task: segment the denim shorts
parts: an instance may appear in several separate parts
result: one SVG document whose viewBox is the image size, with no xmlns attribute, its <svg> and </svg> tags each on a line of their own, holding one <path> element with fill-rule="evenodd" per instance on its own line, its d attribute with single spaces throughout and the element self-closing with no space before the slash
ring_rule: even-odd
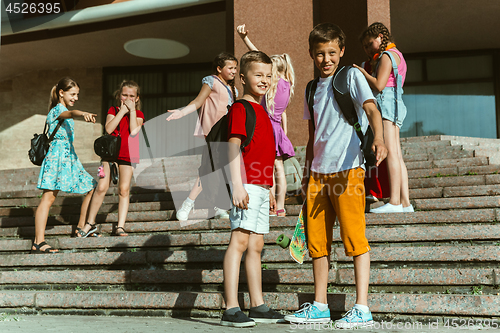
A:
<svg viewBox="0 0 500 333">
<path fill-rule="evenodd" d="M 231 230 L 238 228 L 240 228 L 251 231 L 258 234 L 265 234 L 269 233 L 269 211 L 270 207 L 269 196 L 269 189 L 267 189 L 257 185 L 247 184 L 243 185 L 249 196 L 248 210 L 244 210 L 234 206 L 231 208 L 229 216 L 231 225 Z"/>
<path fill-rule="evenodd" d="M 402 127 L 404 119 L 405 119 L 407 114 L 407 110 L 401 95 L 396 101 L 395 95 L 396 97 L 395 87 L 386 87 L 383 91 L 376 96 L 377 102 L 381 111 L 382 118 L 393 122 L 400 128 Z M 396 102 L 397 104 L 397 111 L 396 108 Z"/>
</svg>

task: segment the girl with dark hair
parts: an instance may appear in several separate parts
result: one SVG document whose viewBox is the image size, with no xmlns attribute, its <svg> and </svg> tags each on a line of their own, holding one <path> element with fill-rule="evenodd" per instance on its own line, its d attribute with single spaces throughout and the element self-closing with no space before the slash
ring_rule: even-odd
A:
<svg viewBox="0 0 500 333">
<path fill-rule="evenodd" d="M 360 36 L 360 40 L 366 53 L 371 59 L 372 76 L 365 69 L 355 65 L 365 76 L 371 88 L 379 95 L 376 95 L 379 108 L 382 114 L 384 131 L 384 138 L 388 151 L 387 160 L 387 169 L 389 178 L 390 194 L 390 201 L 383 206 L 370 210 L 371 213 L 414 212 L 409 200 L 408 177 L 407 169 L 402 157 L 400 138 L 400 129 L 407 114 L 407 110 L 402 98 L 404 81 L 407 69 L 406 62 L 402 54 L 397 48 L 387 27 L 379 21 L 370 25 Z"/>
<path fill-rule="evenodd" d="M 124 228 L 129 206 L 129 198 L 131 182 L 135 166 L 139 163 L 139 139 L 138 134 L 144 122 L 144 116 L 143 112 L 139 110 L 141 106 L 140 101 L 140 86 L 135 82 L 126 80 L 121 83 L 119 88 L 115 93 L 116 102 L 118 106 L 112 106 L 108 111 L 105 127 L 106 132 L 114 136 L 120 136 L 121 140 L 121 145 L 117 161 L 112 163 L 103 161 L 102 169 L 104 174 L 100 178 L 94 195 L 91 202 L 87 221 L 81 219 L 76 231 L 76 237 L 99 236 L 95 221 L 98 211 L 101 206 L 111 181 L 111 164 L 116 163 L 118 167 L 119 180 L 118 185 L 119 203 L 118 208 L 118 222 L 113 234 L 115 236 L 128 236 Z"/>
<path fill-rule="evenodd" d="M 220 53 L 213 61 L 212 69 L 214 74 L 203 78 L 202 81 L 202 87 L 197 97 L 184 108 L 167 111 L 172 113 L 167 119 L 167 121 L 181 118 L 201 108 L 194 135 L 203 138 L 207 136 L 213 125 L 227 113 L 228 107 L 233 104 L 237 96 L 237 92 L 234 86 L 234 79 L 237 72 L 238 61 L 233 55 L 226 53 Z M 188 197 L 184 202 L 176 214 L 177 219 L 181 221 L 187 220 L 190 212 L 194 207 L 194 202 L 202 190 L 200 179 L 198 178 Z M 215 218 L 229 218 L 227 211 L 214 206 Z"/>
<path fill-rule="evenodd" d="M 31 248 L 31 253 L 55 253 L 59 251 L 50 247 L 45 241 L 45 232 L 49 211 L 59 191 L 71 193 L 86 194 L 81 209 L 80 220 L 84 220 L 96 182 L 84 169 L 76 154 L 73 146 L 74 136 L 74 117 L 82 117 L 87 122 L 95 123 L 96 114 L 76 110 L 70 111 L 66 108 L 73 106 L 78 99 L 79 87 L 75 80 L 66 77 L 60 80 L 52 89 L 50 96 L 49 111 L 46 121 L 49 127 L 49 135 L 55 130 L 60 120 L 62 120 L 61 125 L 57 131 L 41 166 L 37 188 L 43 190 L 41 200 L 35 215 L 35 239 Z"/>
</svg>

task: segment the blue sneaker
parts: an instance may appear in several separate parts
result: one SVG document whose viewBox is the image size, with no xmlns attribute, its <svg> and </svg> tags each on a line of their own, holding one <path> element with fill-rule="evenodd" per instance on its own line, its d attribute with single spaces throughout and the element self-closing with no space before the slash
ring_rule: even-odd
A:
<svg viewBox="0 0 500 333">
<path fill-rule="evenodd" d="M 366 313 L 357 308 L 354 307 L 346 313 L 341 319 L 335 321 L 334 326 L 336 328 L 350 329 L 352 328 L 372 326 L 374 324 L 371 312 Z"/>
<path fill-rule="evenodd" d="M 305 303 L 301 305 L 301 309 L 295 312 L 294 314 L 285 316 L 284 319 L 290 322 L 297 323 L 320 323 L 331 322 L 330 312 L 329 308 L 324 311 L 320 311 L 317 307 L 310 303 Z"/>
</svg>

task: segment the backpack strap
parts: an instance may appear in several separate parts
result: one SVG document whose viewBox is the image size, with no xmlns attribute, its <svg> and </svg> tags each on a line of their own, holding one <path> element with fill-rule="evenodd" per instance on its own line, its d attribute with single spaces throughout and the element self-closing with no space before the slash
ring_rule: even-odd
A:
<svg viewBox="0 0 500 333">
<path fill-rule="evenodd" d="M 256 125 L 256 115 L 255 111 L 252 106 L 251 103 L 246 100 L 242 99 L 239 100 L 234 103 L 240 103 L 244 106 L 246 113 L 246 120 L 245 125 L 246 133 L 246 137 L 245 141 L 241 144 L 241 149 L 242 149 L 249 145 L 253 137 Z"/>
<path fill-rule="evenodd" d="M 348 78 L 347 78 L 349 69 L 353 66 L 343 66 L 337 70 L 332 80 L 332 84 L 334 96 L 344 116 L 349 124 L 354 127 L 360 141 L 362 144 L 364 133 L 363 135 L 356 110 L 354 104 L 350 95 L 350 92 L 347 84 Z"/>
<path fill-rule="evenodd" d="M 60 127 L 64 121 L 64 119 L 60 119 L 58 123 L 58 124 L 54 130 L 51 134 L 48 140 L 49 143 L 54 139 L 55 135 Z M 44 128 L 44 133 L 45 131 L 45 127 Z M 46 124 L 45 126 L 47 126 L 47 122 Z"/>
<path fill-rule="evenodd" d="M 307 103 L 310 115 L 310 118 L 312 122 L 313 128 L 315 128 L 314 115 L 314 111 L 313 107 L 314 103 L 314 97 L 317 86 L 319 79 L 319 77 L 318 77 L 308 83 L 306 89 L 306 95 Z"/>
</svg>

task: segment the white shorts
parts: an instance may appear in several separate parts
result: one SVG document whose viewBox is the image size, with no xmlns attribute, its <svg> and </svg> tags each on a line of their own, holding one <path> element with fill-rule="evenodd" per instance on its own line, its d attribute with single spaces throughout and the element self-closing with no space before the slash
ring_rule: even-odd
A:
<svg viewBox="0 0 500 333">
<path fill-rule="evenodd" d="M 267 189 L 257 185 L 247 184 L 243 184 L 244 187 L 247 192 L 249 197 L 248 210 L 244 210 L 232 205 L 229 216 L 231 224 L 231 230 L 239 228 L 251 231 L 258 234 L 265 234 L 269 233 L 269 211 L 270 207 L 269 200 L 269 189 Z"/>
</svg>

